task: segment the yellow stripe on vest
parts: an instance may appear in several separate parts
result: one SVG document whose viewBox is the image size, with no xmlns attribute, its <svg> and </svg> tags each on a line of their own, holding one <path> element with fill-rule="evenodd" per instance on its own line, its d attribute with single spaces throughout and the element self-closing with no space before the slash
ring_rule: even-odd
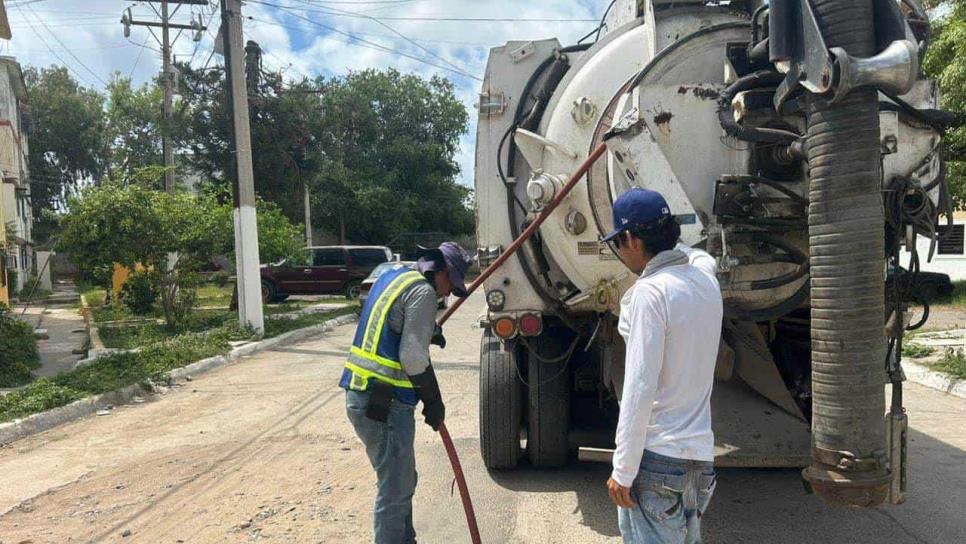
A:
<svg viewBox="0 0 966 544">
<path fill-rule="evenodd" d="M 376 379 L 397 387 L 412 389 L 415 388 L 409 380 L 398 380 L 387 377 L 360 367 L 350 362 L 346 362 L 345 367 L 349 369 L 357 375 L 362 376 L 365 380 Z M 350 385 L 354 383 L 354 378 L 350 383 Z"/>
<path fill-rule="evenodd" d="M 392 305 L 405 289 L 424 278 L 418 272 L 412 271 L 404 274 L 395 279 L 383 293 L 373 307 L 373 313 L 378 312 L 375 327 L 372 326 L 372 313 L 368 317 L 367 329 L 362 342 L 362 351 L 372 356 L 376 356 L 382 331 L 389 316 Z M 374 331 L 374 337 L 371 336 Z"/>
</svg>

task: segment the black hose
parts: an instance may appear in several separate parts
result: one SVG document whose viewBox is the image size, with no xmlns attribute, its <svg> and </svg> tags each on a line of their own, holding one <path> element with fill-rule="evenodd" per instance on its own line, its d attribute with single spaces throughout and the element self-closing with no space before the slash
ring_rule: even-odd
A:
<svg viewBox="0 0 966 544">
<path fill-rule="evenodd" d="M 881 461 L 886 450 L 882 361 L 886 352 L 884 291 L 883 287 L 885 262 L 877 90 L 870 88 L 855 89 L 835 105 L 808 94 L 806 122 L 809 169 L 809 235 L 811 271 L 812 419 L 813 456 L 811 465 L 803 473 L 816 492 L 829 502 L 855 506 L 875 506 L 886 500 L 890 475 Z M 875 54 L 875 30 L 873 20 L 873 0 L 811 0 L 811 4 L 828 47 L 842 47 L 849 55 L 867 59 Z M 846 460 L 839 452 L 848 452 Z"/>
<path fill-rule="evenodd" d="M 759 88 L 776 86 L 784 80 L 784 75 L 768 70 L 761 70 L 742 77 L 735 81 L 720 93 L 717 112 L 719 122 L 722 128 L 728 135 L 744 141 L 789 145 L 801 139 L 801 136 L 793 132 L 779 129 L 746 127 L 736 122 L 733 117 L 732 106 L 732 101 L 737 94 L 744 91 Z"/>
<path fill-rule="evenodd" d="M 764 4 L 755 9 L 751 17 L 752 46 L 758 45 L 759 41 L 759 33 L 758 29 L 759 27 L 758 20 L 761 15 L 764 11 L 768 10 L 769 6 L 768 4 Z"/>
</svg>

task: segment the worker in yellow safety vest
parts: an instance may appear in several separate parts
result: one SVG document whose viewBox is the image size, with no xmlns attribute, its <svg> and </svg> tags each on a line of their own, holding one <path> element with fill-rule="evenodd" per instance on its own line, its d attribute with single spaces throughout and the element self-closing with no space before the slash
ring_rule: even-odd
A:
<svg viewBox="0 0 966 544">
<path fill-rule="evenodd" d="M 347 415 L 361 441 L 377 477 L 377 493 L 374 515 L 374 543 L 379 544 L 411 544 L 417 542 L 412 517 L 412 500 L 417 480 L 414 449 L 414 411 L 417 403 L 422 400 L 424 421 L 436 431 L 444 420 L 445 409 L 429 355 L 430 343 L 445 347 L 445 339 L 435 321 L 439 298 L 453 294 L 466 297 L 465 276 L 471 262 L 466 252 L 454 242 L 446 242 L 433 249 L 420 248 L 416 271 L 401 264 L 383 273 L 374 284 L 364 305 L 339 385 L 346 390 Z"/>
</svg>

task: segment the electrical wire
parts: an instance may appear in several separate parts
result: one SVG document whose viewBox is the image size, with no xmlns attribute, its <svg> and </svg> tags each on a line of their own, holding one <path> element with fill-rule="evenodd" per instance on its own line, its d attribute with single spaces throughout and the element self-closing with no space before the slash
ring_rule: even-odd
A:
<svg viewBox="0 0 966 544">
<path fill-rule="evenodd" d="M 90 81 L 79 73 L 68 63 L 51 47 L 49 43 L 33 25 L 21 7 L 19 6 L 13 6 L 18 8 L 24 16 L 27 23 L 31 30 L 41 41 L 52 55 L 53 55 L 72 73 L 79 79 L 90 85 Z"/>
<path fill-rule="evenodd" d="M 465 77 L 479 81 L 483 79 L 468 72 L 461 70 L 456 70 L 450 67 L 434 63 L 420 57 L 413 55 L 361 38 L 353 33 L 344 31 L 334 27 L 321 23 L 299 14 L 290 8 L 286 8 L 273 3 L 262 0 L 251 0 L 252 2 L 284 10 L 292 16 L 329 31 L 338 34 L 345 36 L 354 41 L 345 41 L 346 44 L 373 49 L 411 59 L 424 64 L 461 75 Z M 293 29 L 304 30 L 298 27 L 290 27 L 281 23 L 274 23 L 280 26 Z M 258 20 L 253 18 L 249 16 L 251 20 Z"/>
<path fill-rule="evenodd" d="M 428 48 L 423 46 L 397 30 L 395 28 L 373 16 L 362 15 L 367 19 L 385 28 L 397 36 L 414 46 L 425 52 L 431 56 L 441 61 L 458 71 L 462 71 L 461 67 L 454 64 L 449 61 Z M 353 13 L 335 8 L 330 8 L 343 14 Z"/>
<path fill-rule="evenodd" d="M 76 56 L 53 31 L 48 28 L 44 20 L 38 16 L 28 4 L 26 8 L 33 13 L 40 23 L 72 58 L 99 81 L 102 85 L 107 86 L 108 82 L 95 72 Z M 21 11 L 26 18 L 26 14 L 21 8 Z"/>
<path fill-rule="evenodd" d="M 137 56 L 129 72 L 129 79 L 133 78 L 133 75 L 136 69 L 143 54 L 144 50 L 148 48 L 146 45 L 148 38 L 149 37 L 145 37 L 143 42 L 140 46 Z"/>
<path fill-rule="evenodd" d="M 598 22 L 598 19 L 562 18 L 496 18 L 474 17 L 437 17 L 421 16 L 417 17 L 395 16 L 379 16 L 378 19 L 386 21 L 413 21 L 436 22 L 469 22 L 473 23 L 496 22 L 554 23 L 593 22 Z M 287 5 L 286 8 L 291 9 L 325 14 L 339 17 L 362 18 L 369 18 L 373 16 L 356 12 L 339 13 L 328 9 L 313 9 L 302 6 Z M 256 3 L 265 3 L 258 0 L 250 0 Z"/>
</svg>

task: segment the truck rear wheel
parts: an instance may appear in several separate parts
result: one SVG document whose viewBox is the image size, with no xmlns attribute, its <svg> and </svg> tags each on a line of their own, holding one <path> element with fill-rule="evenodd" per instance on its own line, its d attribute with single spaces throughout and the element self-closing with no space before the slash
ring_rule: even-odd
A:
<svg viewBox="0 0 966 544">
<path fill-rule="evenodd" d="M 481 451 L 485 466 L 489 469 L 508 469 L 516 467 L 521 454 L 521 442 L 523 395 L 522 387 L 517 368 L 517 358 L 513 350 L 507 352 L 502 350 L 501 342 L 488 328 L 482 337 L 480 360 L 480 435 Z"/>
<path fill-rule="evenodd" d="M 547 329 L 540 336 L 527 340 L 528 378 L 529 391 L 528 398 L 528 416 L 527 451 L 531 465 L 538 467 L 560 467 L 566 465 L 569 457 L 569 443 L 571 391 L 571 372 L 568 352 L 572 351 L 573 333 L 556 329 Z"/>
</svg>

